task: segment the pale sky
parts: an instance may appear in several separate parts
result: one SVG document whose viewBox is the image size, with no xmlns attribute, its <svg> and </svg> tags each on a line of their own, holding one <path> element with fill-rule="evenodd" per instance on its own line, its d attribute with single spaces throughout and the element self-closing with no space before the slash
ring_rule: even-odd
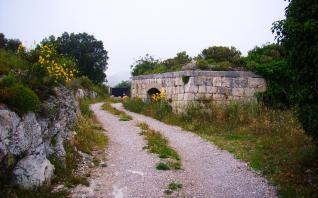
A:
<svg viewBox="0 0 318 198">
<path fill-rule="evenodd" d="M 34 41 L 39 42 L 50 35 L 60 36 L 64 31 L 77 33 L 84 32 L 94 35 L 96 39 L 103 41 L 105 49 L 109 52 L 109 68 L 106 72 L 108 76 L 122 76 L 119 78 L 128 78 L 130 67 L 138 57 L 143 56 L 147 53 L 156 57 L 164 59 L 172 57 L 178 52 L 185 51 L 192 56 L 199 54 L 204 48 L 215 45 L 235 46 L 244 54 L 257 45 L 261 45 L 274 40 L 274 36 L 271 32 L 271 27 L 273 22 L 284 18 L 284 12 L 287 2 L 280 0 L 0 0 L 0 32 L 4 33 L 7 38 L 19 38 L 26 46 L 30 46 Z"/>
</svg>

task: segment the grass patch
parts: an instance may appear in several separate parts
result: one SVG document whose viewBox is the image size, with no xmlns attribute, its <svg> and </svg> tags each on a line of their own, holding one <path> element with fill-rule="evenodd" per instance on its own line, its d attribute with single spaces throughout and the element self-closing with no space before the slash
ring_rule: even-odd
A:
<svg viewBox="0 0 318 198">
<path fill-rule="evenodd" d="M 145 139 L 147 142 L 145 149 L 152 153 L 158 154 L 158 155 L 162 160 L 162 162 L 158 163 L 156 167 L 159 170 L 169 170 L 171 169 L 176 170 L 181 169 L 180 157 L 176 151 L 172 148 L 170 147 L 167 139 L 158 132 L 149 128 L 149 126 L 145 123 L 141 123 L 138 125 L 142 130 L 141 134 L 145 136 Z"/>
<path fill-rule="evenodd" d="M 165 190 L 165 194 L 169 195 L 176 191 L 180 191 L 178 190 L 182 189 L 183 185 L 180 183 L 176 182 L 173 182 L 169 183 L 169 184 L 167 188 L 169 189 Z"/>
<path fill-rule="evenodd" d="M 157 164 L 156 169 L 161 170 L 170 170 L 170 167 L 165 163 L 161 162 Z"/>
<path fill-rule="evenodd" d="M 280 197 L 313 197 L 318 194 L 318 161 L 315 155 L 315 145 L 310 137 L 305 134 L 294 114 L 293 110 L 279 110 L 269 108 L 260 104 L 242 104 L 234 103 L 227 105 L 221 105 L 210 102 L 198 105 L 190 105 L 183 114 L 177 115 L 171 112 L 165 114 L 160 120 L 168 124 L 176 125 L 193 132 L 214 143 L 219 147 L 229 151 L 237 158 L 247 162 L 250 166 L 259 171 L 270 181 L 277 186 Z M 152 106 L 139 100 L 131 100 L 123 106 L 129 110 L 134 111 L 137 105 L 141 113 L 156 118 L 153 113 Z"/>
<path fill-rule="evenodd" d="M 74 145 L 70 142 L 65 142 L 64 146 L 66 153 L 65 161 L 63 162 L 62 163 L 61 159 L 56 156 L 50 156 L 49 161 L 53 164 L 55 168 L 54 172 L 54 176 L 52 180 L 52 184 L 55 184 L 62 183 L 67 187 L 72 187 L 79 184 L 88 185 L 90 185 L 89 184 L 86 177 L 85 177 L 74 175 L 74 171 L 78 168 L 78 164 L 79 164 L 81 160 L 81 156 L 79 154 L 75 149 Z"/>
<path fill-rule="evenodd" d="M 106 102 L 102 105 L 102 109 L 107 111 L 113 114 L 114 115 L 115 115 L 119 116 L 119 120 L 122 121 L 128 121 L 132 120 L 132 117 L 131 116 L 127 114 L 123 111 L 118 110 L 110 105 L 110 103 Z"/>
<path fill-rule="evenodd" d="M 76 148 L 87 154 L 92 154 L 93 149 L 94 150 L 98 150 L 105 149 L 107 145 L 108 141 L 107 137 L 103 131 L 102 127 L 98 124 L 95 118 L 92 118 L 80 117 L 77 122 L 75 129 L 76 134 L 75 135 L 75 140 L 74 140 Z"/>
</svg>

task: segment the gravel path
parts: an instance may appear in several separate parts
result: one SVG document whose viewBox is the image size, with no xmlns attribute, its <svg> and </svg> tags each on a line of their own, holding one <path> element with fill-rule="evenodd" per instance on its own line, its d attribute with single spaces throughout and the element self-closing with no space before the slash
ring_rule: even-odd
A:
<svg viewBox="0 0 318 198">
<path fill-rule="evenodd" d="M 92 197 L 166 197 L 164 192 L 167 188 L 168 184 L 174 181 L 183 184 L 183 188 L 178 192 L 172 194 L 172 197 L 264 197 L 276 197 L 275 190 L 261 176 L 250 170 L 246 164 L 236 159 L 229 153 L 219 149 L 212 144 L 203 140 L 193 133 L 184 131 L 178 127 L 168 125 L 156 120 L 136 113 L 126 112 L 133 117 L 133 121 L 123 122 L 119 121 L 117 117 L 100 109 L 102 104 L 98 103 L 91 106 L 97 118 L 106 130 L 110 140 L 109 147 L 106 154 L 108 167 L 104 168 L 100 167 L 93 172 L 91 181 Z M 171 146 L 175 148 L 180 155 L 183 169 L 175 171 L 158 171 L 155 167 L 159 160 L 157 156 L 149 153 L 142 148 L 147 144 L 139 133 L 141 129 L 135 125 L 140 122 L 146 122 L 151 128 L 161 132 L 169 141 Z M 120 103 L 113 105 L 114 107 L 125 111 Z"/>
</svg>

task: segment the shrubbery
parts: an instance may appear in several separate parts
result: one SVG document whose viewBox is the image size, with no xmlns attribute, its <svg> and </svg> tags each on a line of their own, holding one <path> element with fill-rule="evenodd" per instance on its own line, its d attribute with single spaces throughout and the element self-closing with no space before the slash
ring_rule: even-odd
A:
<svg viewBox="0 0 318 198">
<path fill-rule="evenodd" d="M 38 111 L 40 106 L 40 101 L 38 97 L 33 90 L 21 84 L 18 83 L 11 86 L 1 88 L 0 93 L 0 101 L 6 104 L 12 109 L 21 114 L 25 113 L 29 111 Z"/>
<path fill-rule="evenodd" d="M 279 107 L 289 106 L 292 102 L 291 93 L 293 91 L 290 86 L 292 81 L 293 74 L 287 63 L 285 49 L 281 46 L 277 44 L 271 44 L 260 47 L 256 47 L 248 53 L 248 55 L 245 59 L 246 64 L 246 68 L 255 72 L 263 76 L 267 81 L 267 91 L 261 95 L 264 102 L 269 105 Z"/>
<path fill-rule="evenodd" d="M 0 34 L 0 102 L 7 104 L 11 109 L 21 114 L 25 113 L 28 111 L 37 111 L 39 108 L 40 100 L 44 100 L 54 94 L 53 87 L 69 85 L 69 87 L 76 89 L 83 88 L 94 91 L 100 96 L 107 96 L 107 89 L 103 84 L 98 85 L 94 84 L 89 78 L 80 75 L 77 71 L 77 66 L 74 59 L 58 53 L 55 45 L 49 42 L 45 42 L 41 45 L 37 45 L 34 49 L 28 50 L 19 41 L 17 46 L 13 45 L 19 40 L 6 39 L 3 34 Z"/>
</svg>

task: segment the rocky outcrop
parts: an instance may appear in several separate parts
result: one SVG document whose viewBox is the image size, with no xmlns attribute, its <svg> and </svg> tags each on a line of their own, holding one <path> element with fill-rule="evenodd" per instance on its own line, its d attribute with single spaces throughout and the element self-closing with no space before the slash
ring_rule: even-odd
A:
<svg viewBox="0 0 318 198">
<path fill-rule="evenodd" d="M 86 97 L 89 98 L 95 98 L 97 97 L 97 93 L 93 91 L 84 89 L 78 89 L 75 94 L 75 97 L 78 98 L 82 98 Z"/>
<path fill-rule="evenodd" d="M 50 97 L 41 105 L 41 111 L 37 114 L 30 112 L 20 117 L 15 113 L 7 109 L 0 109 L 0 159 L 1 171 L 6 174 L 10 173 L 11 182 L 25 188 L 32 188 L 40 185 L 45 182 L 49 182 L 53 174 L 54 167 L 48 159 L 50 156 L 54 155 L 58 157 L 63 161 L 65 154 L 63 143 L 65 140 L 71 138 L 73 134 L 72 130 L 79 112 L 78 102 L 76 100 L 72 91 L 63 87 L 59 87 L 55 89 L 55 95 Z"/>
</svg>

